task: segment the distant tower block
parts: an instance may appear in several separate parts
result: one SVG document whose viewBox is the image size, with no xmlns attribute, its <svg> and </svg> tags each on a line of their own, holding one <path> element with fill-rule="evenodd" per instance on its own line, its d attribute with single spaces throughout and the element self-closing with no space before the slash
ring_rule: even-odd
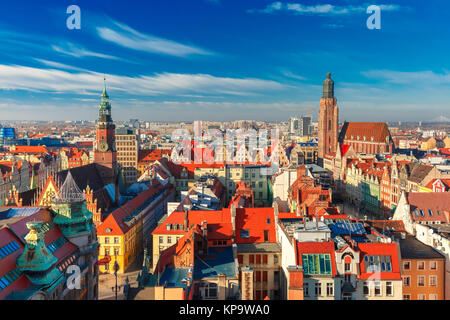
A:
<svg viewBox="0 0 450 320">
<path fill-rule="evenodd" d="M 331 154 L 336 152 L 338 136 L 339 111 L 337 105 L 337 101 L 334 95 L 334 82 L 331 78 L 331 73 L 328 73 L 324 82 L 323 83 L 323 96 L 320 100 L 319 120 L 318 124 L 319 130 L 319 151 L 318 149 L 319 164 L 323 166 L 323 159 L 326 155 Z"/>
</svg>

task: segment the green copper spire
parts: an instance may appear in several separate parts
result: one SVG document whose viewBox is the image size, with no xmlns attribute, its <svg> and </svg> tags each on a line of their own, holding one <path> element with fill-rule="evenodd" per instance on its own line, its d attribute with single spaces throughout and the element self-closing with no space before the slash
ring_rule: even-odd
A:
<svg viewBox="0 0 450 320">
<path fill-rule="evenodd" d="M 106 84 L 106 78 L 104 78 L 104 89 L 102 94 L 102 98 L 109 98 L 108 93 L 107 95 Z"/>
<path fill-rule="evenodd" d="M 58 259 L 49 252 L 44 242 L 45 234 L 47 230 L 44 223 L 39 221 L 31 221 L 26 224 L 30 231 L 24 238 L 26 242 L 24 250 L 17 260 L 17 267 L 20 271 L 24 272 L 31 282 L 35 285 L 49 285 L 53 283 L 58 279 L 62 278 L 62 274 L 55 266 L 58 260 Z"/>
</svg>

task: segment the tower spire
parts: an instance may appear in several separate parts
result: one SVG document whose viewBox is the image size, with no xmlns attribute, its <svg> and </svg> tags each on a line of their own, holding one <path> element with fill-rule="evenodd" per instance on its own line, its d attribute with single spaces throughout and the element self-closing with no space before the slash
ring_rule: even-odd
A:
<svg viewBox="0 0 450 320">
<path fill-rule="evenodd" d="M 326 76 L 326 78 L 323 83 L 323 98 L 334 98 L 334 82 L 331 78 L 331 74 L 329 71 Z"/>
<path fill-rule="evenodd" d="M 102 94 L 102 98 L 107 97 L 105 98 L 109 98 L 108 93 L 107 95 L 106 84 L 106 76 L 104 76 L 104 89 Z"/>
</svg>

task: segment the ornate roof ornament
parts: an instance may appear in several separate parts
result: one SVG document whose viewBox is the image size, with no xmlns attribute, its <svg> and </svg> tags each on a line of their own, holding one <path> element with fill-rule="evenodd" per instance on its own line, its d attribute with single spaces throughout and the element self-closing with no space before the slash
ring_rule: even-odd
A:
<svg viewBox="0 0 450 320">
<path fill-rule="evenodd" d="M 65 180 L 59 191 L 59 196 L 54 199 L 55 203 L 66 203 L 81 202 L 85 200 L 85 196 L 81 191 L 74 180 L 70 170 L 69 170 Z"/>
</svg>

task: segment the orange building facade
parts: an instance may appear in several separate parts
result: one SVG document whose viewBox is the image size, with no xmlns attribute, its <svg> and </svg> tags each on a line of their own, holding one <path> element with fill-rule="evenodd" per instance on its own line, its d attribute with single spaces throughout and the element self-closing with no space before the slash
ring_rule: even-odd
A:
<svg viewBox="0 0 450 320">
<path fill-rule="evenodd" d="M 401 258 L 403 299 L 406 300 L 445 300 L 445 257 L 430 247 L 422 243 L 413 237 L 408 235 L 405 239 L 400 241 L 402 260 Z"/>
</svg>

